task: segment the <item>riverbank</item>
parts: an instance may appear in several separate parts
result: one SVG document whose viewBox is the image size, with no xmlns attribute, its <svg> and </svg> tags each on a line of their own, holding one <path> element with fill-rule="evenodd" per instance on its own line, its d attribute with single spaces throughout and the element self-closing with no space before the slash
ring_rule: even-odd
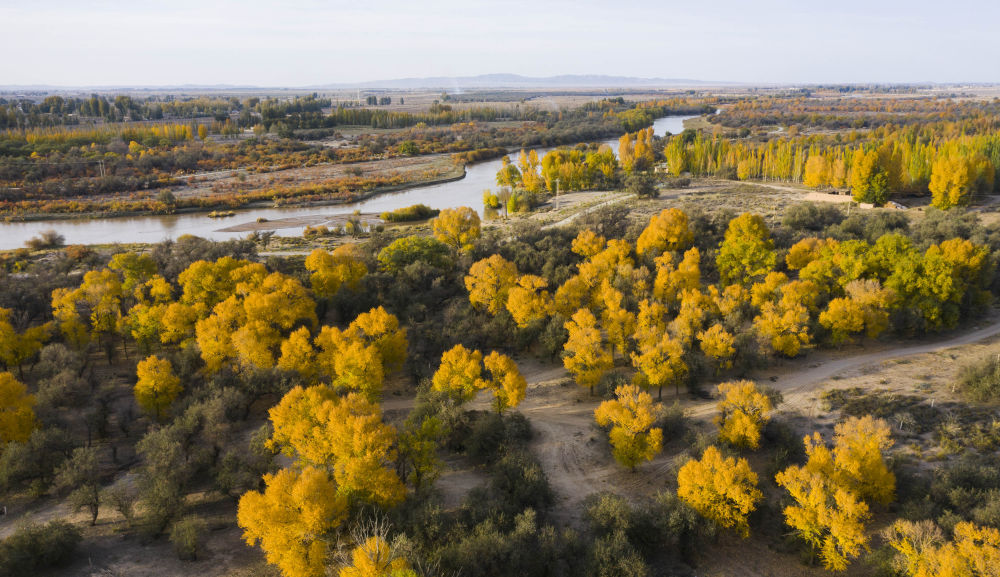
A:
<svg viewBox="0 0 1000 577">
<path fill-rule="evenodd" d="M 298 187 L 262 189 L 248 192 L 242 196 L 214 195 L 219 200 L 212 202 L 213 197 L 189 192 L 177 192 L 179 202 L 196 202 L 197 206 L 184 206 L 170 210 L 161 202 L 150 203 L 150 198 L 139 201 L 101 200 L 92 202 L 119 204 L 123 202 L 141 202 L 150 204 L 149 210 L 121 210 L 107 209 L 73 212 L 55 212 L 0 216 L 0 221 L 7 223 L 23 223 L 43 221 L 64 221 L 183 215 L 193 215 L 218 211 L 234 211 L 288 207 L 292 208 L 341 205 L 361 202 L 379 195 L 405 191 L 410 189 L 443 184 L 463 179 L 467 173 L 464 164 L 444 164 L 443 157 L 437 156 L 426 163 L 438 163 L 430 169 L 420 166 L 420 172 L 434 172 L 434 176 L 379 186 L 334 197 L 318 198 L 324 185 L 333 186 L 334 182 L 309 185 L 308 181 Z M 272 195 L 267 198 L 251 199 L 262 194 Z M 349 181 L 339 186 L 351 186 Z M 251 198 L 245 202 L 239 202 L 245 198 Z M 393 178 L 397 179 L 401 176 L 397 174 Z"/>
<path fill-rule="evenodd" d="M 41 216 L 30 220 L 8 219 L 0 225 L 0 250 L 17 248 L 46 230 L 54 230 L 65 238 L 67 244 L 96 245 L 114 241 L 122 243 L 155 243 L 189 234 L 215 240 L 230 240 L 247 234 L 218 230 L 242 222 L 266 221 L 257 230 L 276 230 L 276 236 L 300 236 L 303 229 L 296 227 L 277 229 L 267 223 L 300 217 L 315 217 L 319 206 L 330 207 L 321 214 L 381 213 L 417 204 L 422 204 L 438 209 L 466 206 L 481 212 L 483 190 L 496 188 L 496 174 L 502 163 L 497 159 L 462 166 L 453 164 L 450 155 L 437 155 L 437 161 L 453 172 L 438 174 L 436 178 L 382 187 L 354 194 L 351 198 L 298 199 L 294 206 L 287 202 L 276 207 L 272 198 L 262 199 L 236 208 L 219 203 L 212 208 L 197 207 L 169 214 L 128 211 L 118 211 L 115 217 L 91 214 L 83 218 L 46 218 Z M 653 127 L 656 135 L 681 133 L 686 116 L 670 116 L 655 120 Z M 235 221 L 208 218 L 205 214 L 212 210 L 236 211 Z M 429 156 L 401 160 L 408 163 L 428 162 Z M 601 141 L 617 151 L 617 139 Z M 301 170 L 307 176 L 321 176 L 310 174 L 323 168 Z M 360 164 L 362 172 L 375 166 Z M 552 148 L 537 149 L 541 156 Z M 239 180 L 239 175 L 219 175 Z M 247 181 L 258 178 L 254 175 L 246 175 Z"/>
</svg>

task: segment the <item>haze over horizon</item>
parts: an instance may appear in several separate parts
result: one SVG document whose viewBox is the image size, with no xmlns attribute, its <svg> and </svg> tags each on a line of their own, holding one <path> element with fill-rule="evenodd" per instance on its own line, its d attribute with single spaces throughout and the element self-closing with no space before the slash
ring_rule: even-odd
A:
<svg viewBox="0 0 1000 577">
<path fill-rule="evenodd" d="M 1000 15 L 1000 5 L 966 0 L 951 1 L 946 10 L 925 0 L 869 2 L 846 0 L 835 3 L 769 0 L 749 5 L 737 0 L 721 0 L 708 7 L 672 1 L 576 2 L 557 0 L 540 5 L 524 0 L 504 2 L 466 2 L 447 0 L 420 4 L 391 0 L 364 7 L 355 2 L 306 0 L 283 3 L 254 0 L 205 3 L 177 0 L 167 7 L 103 0 L 86 3 L 53 0 L 42 5 L 0 5 L 0 19 L 10 24 L 0 40 L 0 50 L 17 57 L 0 60 L 0 85 L 127 86 L 230 85 L 272 87 L 303 87 L 402 78 L 510 73 L 534 77 L 580 74 L 748 83 L 1000 82 L 994 68 L 983 65 L 1000 57 L 1000 37 L 991 30 Z"/>
</svg>

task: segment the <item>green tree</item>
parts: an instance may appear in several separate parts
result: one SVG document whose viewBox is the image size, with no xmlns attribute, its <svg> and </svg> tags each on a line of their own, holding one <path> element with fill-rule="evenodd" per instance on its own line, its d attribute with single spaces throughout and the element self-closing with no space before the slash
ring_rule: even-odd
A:
<svg viewBox="0 0 1000 577">
<path fill-rule="evenodd" d="M 761 216 L 745 213 L 730 221 L 723 241 L 720 246 L 716 262 L 722 282 L 726 284 L 738 284 L 748 286 L 774 269 L 776 257 L 769 229 Z"/>
</svg>

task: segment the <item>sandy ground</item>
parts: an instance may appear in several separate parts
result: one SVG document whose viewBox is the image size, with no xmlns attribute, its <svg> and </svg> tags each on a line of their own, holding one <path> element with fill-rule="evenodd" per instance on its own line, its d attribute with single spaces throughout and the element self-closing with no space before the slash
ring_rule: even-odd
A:
<svg viewBox="0 0 1000 577">
<path fill-rule="evenodd" d="M 341 214 L 337 215 L 321 215 L 321 214 L 269 220 L 248 222 L 220 229 L 217 232 L 242 232 L 265 231 L 289 228 L 301 228 L 307 226 L 317 226 L 322 225 L 331 228 L 345 226 L 351 218 L 356 218 L 366 224 L 372 225 L 384 222 L 377 213 L 363 213 L 358 215 Z"/>
<path fill-rule="evenodd" d="M 456 175 L 456 166 L 449 155 L 428 155 L 424 156 L 396 158 L 345 164 L 335 163 L 257 173 L 242 170 L 220 171 L 189 176 L 186 185 L 171 190 L 177 198 L 209 198 L 214 196 L 244 193 L 257 190 L 281 187 L 301 187 L 349 177 L 368 178 L 404 175 L 411 181 L 422 181 Z"/>
</svg>

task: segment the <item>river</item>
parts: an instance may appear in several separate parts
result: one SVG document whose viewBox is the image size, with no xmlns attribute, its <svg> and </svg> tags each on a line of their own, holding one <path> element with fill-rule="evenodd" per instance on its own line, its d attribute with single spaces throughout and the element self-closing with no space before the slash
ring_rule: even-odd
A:
<svg viewBox="0 0 1000 577">
<path fill-rule="evenodd" d="M 64 236 L 67 244 L 142 243 L 154 243 L 188 234 L 216 240 L 226 240 L 246 236 L 246 232 L 223 232 L 219 230 L 243 223 L 254 222 L 261 218 L 271 221 L 305 216 L 350 214 L 357 210 L 363 213 L 377 213 L 421 203 L 439 209 L 461 206 L 470 206 L 481 212 L 483 190 L 496 188 L 495 176 L 501 165 L 500 158 L 468 166 L 465 178 L 445 183 L 417 187 L 398 192 L 382 194 L 356 203 L 308 207 L 238 209 L 235 216 L 217 219 L 210 218 L 204 213 L 106 218 L 102 219 L 60 220 L 0 223 L 0 250 L 8 250 L 24 246 L 25 242 L 44 231 L 53 230 Z M 677 134 L 683 130 L 683 121 L 694 116 L 670 116 L 656 120 L 653 125 L 655 134 L 661 136 L 667 132 Z M 277 236 L 299 236 L 304 226 L 276 229 Z M 617 152 L 617 138 L 606 142 Z M 551 148 L 539 149 L 540 157 Z"/>
</svg>

